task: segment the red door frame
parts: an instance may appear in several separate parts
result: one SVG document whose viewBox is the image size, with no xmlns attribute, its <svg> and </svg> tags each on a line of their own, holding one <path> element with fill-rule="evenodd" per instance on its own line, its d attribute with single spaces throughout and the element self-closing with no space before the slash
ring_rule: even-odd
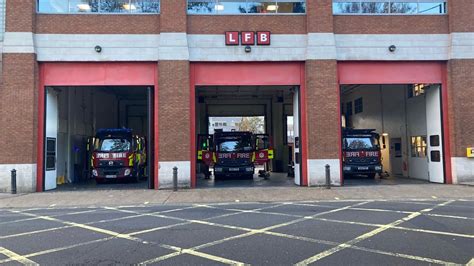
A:
<svg viewBox="0 0 474 266">
<path fill-rule="evenodd" d="M 445 62 L 435 62 L 431 61 L 423 62 L 338 62 L 338 75 L 339 85 L 362 84 L 409 84 L 424 83 L 441 84 L 443 137 L 444 147 L 445 173 L 445 183 L 452 184 L 450 137 L 448 107 L 447 66 Z M 339 152 L 341 167 L 341 181 L 343 181 L 342 168 L 342 145 L 340 142 L 339 147 Z M 341 140 L 341 130 L 339 126 L 339 135 Z M 340 95 L 340 87 L 338 86 L 338 95 Z"/>
<path fill-rule="evenodd" d="M 263 86 L 282 85 L 291 85 L 300 87 L 300 92 L 301 106 L 300 106 L 302 161 L 302 186 L 307 186 L 307 144 L 306 101 L 305 76 L 305 65 L 301 62 L 240 62 L 236 63 L 225 62 L 221 63 L 191 63 L 190 68 L 190 99 L 191 115 L 190 132 L 191 184 L 192 188 L 196 188 L 196 140 L 195 136 L 196 128 L 196 119 L 195 100 L 196 86 L 252 86 L 259 85 Z"/>
<path fill-rule="evenodd" d="M 44 147 L 45 125 L 45 88 L 48 86 L 154 86 L 154 111 L 153 115 L 154 131 L 153 137 L 154 145 L 154 166 L 158 165 L 158 141 L 159 137 L 158 124 L 158 64 L 155 62 L 131 63 L 108 63 L 41 63 L 39 66 L 39 72 L 38 117 L 37 161 L 37 192 L 43 191 L 44 177 Z M 158 167 L 154 167 L 154 179 L 155 189 L 158 189 Z"/>
</svg>

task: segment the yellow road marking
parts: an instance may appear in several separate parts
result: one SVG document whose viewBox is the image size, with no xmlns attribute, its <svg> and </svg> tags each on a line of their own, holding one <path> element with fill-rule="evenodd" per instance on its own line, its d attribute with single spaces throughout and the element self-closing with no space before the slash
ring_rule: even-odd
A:
<svg viewBox="0 0 474 266">
<path fill-rule="evenodd" d="M 32 257 L 39 256 L 56 252 L 74 248 L 91 244 L 107 241 L 113 239 L 113 237 L 109 237 L 96 240 L 81 243 L 62 247 L 46 250 L 28 254 L 29 255 L 25 255 L 22 257 L 28 258 Z M 0 264 L 11 261 L 13 260 L 9 258 L 9 259 L 0 260 Z"/>
<path fill-rule="evenodd" d="M 45 229 L 34 231 L 20 233 L 9 235 L 4 236 L 0 236 L 0 239 L 6 239 L 10 238 L 23 236 L 27 236 L 40 233 L 54 231 L 72 227 L 74 226 L 60 226 L 62 227 L 58 227 Z"/>
<path fill-rule="evenodd" d="M 29 259 L 24 256 L 20 255 L 5 248 L 1 247 L 0 248 L 0 253 L 3 254 L 12 260 L 18 261 L 19 262 L 25 265 L 38 265 L 37 263 Z"/>
<path fill-rule="evenodd" d="M 422 215 L 423 212 L 428 212 L 432 210 L 437 207 L 444 206 L 454 201 L 450 201 L 444 202 L 433 207 L 433 208 L 421 210 L 420 212 L 416 212 L 409 215 L 408 216 L 373 230 L 369 232 L 359 236 L 351 240 L 332 248 L 317 254 L 309 258 L 297 263 L 297 265 L 307 265 L 315 262 L 320 260 L 333 254 L 356 244 L 364 240 L 372 237 L 378 234 L 402 223 L 410 220 Z"/>
</svg>

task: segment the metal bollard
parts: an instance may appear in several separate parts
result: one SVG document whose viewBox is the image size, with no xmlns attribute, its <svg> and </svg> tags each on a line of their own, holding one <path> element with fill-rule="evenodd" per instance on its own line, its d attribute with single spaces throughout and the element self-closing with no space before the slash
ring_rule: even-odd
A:
<svg viewBox="0 0 474 266">
<path fill-rule="evenodd" d="M 327 163 L 325 167 L 326 179 L 326 189 L 330 189 L 331 187 L 330 169 L 330 165 L 328 164 Z"/>
<path fill-rule="evenodd" d="M 16 194 L 17 192 L 16 174 L 16 170 L 14 169 L 12 170 L 11 171 L 11 194 Z"/>
<path fill-rule="evenodd" d="M 178 168 L 175 166 L 173 169 L 173 191 L 177 191 L 178 189 Z"/>
</svg>

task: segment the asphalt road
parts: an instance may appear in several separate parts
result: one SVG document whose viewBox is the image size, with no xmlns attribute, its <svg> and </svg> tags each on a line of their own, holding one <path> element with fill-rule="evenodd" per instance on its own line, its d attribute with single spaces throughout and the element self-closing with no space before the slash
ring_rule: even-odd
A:
<svg viewBox="0 0 474 266">
<path fill-rule="evenodd" d="M 13 209 L 0 209 L 0 264 L 12 265 L 25 264 L 57 265 L 70 264 L 133 264 L 204 265 L 228 264 L 286 265 L 295 263 L 329 265 L 400 265 L 465 264 L 474 258 L 474 201 L 429 199 L 413 201 L 323 201 L 264 203 L 199 204 L 179 205 L 100 207 Z"/>
</svg>

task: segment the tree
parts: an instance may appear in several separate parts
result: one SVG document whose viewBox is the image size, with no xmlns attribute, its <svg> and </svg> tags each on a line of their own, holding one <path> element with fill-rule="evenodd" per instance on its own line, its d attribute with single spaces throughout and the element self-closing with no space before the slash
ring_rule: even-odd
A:
<svg viewBox="0 0 474 266">
<path fill-rule="evenodd" d="M 239 131 L 248 131 L 254 133 L 264 133 L 264 119 L 261 117 L 243 117 L 240 123 L 237 123 L 237 127 Z"/>
</svg>

